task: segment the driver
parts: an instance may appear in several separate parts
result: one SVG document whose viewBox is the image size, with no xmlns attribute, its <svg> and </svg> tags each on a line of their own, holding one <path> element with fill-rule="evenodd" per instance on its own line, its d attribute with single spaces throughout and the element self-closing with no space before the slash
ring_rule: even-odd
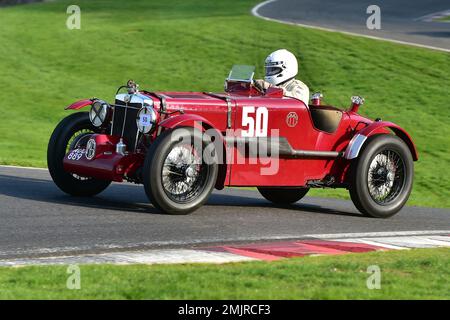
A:
<svg viewBox="0 0 450 320">
<path fill-rule="evenodd" d="M 271 87 L 283 88 L 284 96 L 292 97 L 302 101 L 307 105 L 309 101 L 309 87 L 299 80 L 295 79 L 295 77 L 298 73 L 298 63 L 296 58 L 292 53 L 285 49 L 280 49 L 271 53 L 265 60 L 265 76 L 264 80 L 255 80 L 255 86 L 264 91 Z"/>
</svg>

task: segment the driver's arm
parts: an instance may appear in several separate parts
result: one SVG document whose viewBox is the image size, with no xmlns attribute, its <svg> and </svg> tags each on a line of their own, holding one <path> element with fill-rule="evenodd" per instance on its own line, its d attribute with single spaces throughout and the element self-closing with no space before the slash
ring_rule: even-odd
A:
<svg viewBox="0 0 450 320">
<path fill-rule="evenodd" d="M 261 79 L 255 79 L 254 82 L 255 87 L 256 87 L 262 91 L 266 91 L 268 88 L 272 86 L 271 84 Z"/>
</svg>

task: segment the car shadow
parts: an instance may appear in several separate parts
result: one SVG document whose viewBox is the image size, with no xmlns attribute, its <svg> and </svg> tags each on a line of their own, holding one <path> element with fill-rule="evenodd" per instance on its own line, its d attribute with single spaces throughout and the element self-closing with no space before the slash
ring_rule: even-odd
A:
<svg viewBox="0 0 450 320">
<path fill-rule="evenodd" d="M 225 194 L 213 194 L 207 203 L 208 206 L 217 206 L 240 207 L 265 208 L 283 209 L 292 211 L 293 210 L 297 210 L 303 212 L 326 214 L 361 217 L 362 215 L 358 213 L 338 210 L 332 209 L 315 204 L 303 203 L 301 201 L 291 205 L 278 205 L 274 204 L 269 201 L 262 198 L 248 197 L 244 196 L 240 196 Z"/>
<path fill-rule="evenodd" d="M 431 37 L 438 38 L 450 38 L 450 31 L 418 31 L 416 32 L 409 32 L 409 34 L 414 35 L 419 35 Z"/>
<path fill-rule="evenodd" d="M 150 204 L 144 192 L 143 188 L 128 184 L 115 184 L 111 186 L 104 192 L 94 197 L 78 197 L 67 195 L 60 191 L 52 181 L 43 179 L 22 177 L 18 177 L 0 174 L 0 195 L 21 199 L 59 204 L 59 205 L 78 206 L 103 210 L 111 210 L 122 211 L 145 214 L 163 214 Z M 299 203 L 283 206 L 275 205 L 268 201 L 262 198 L 253 197 L 244 195 L 213 193 L 207 202 L 206 207 L 232 207 L 255 208 L 268 208 L 294 210 L 305 212 L 361 217 L 361 215 L 353 212 L 347 212 L 331 209 L 315 204 Z"/>
<path fill-rule="evenodd" d="M 121 199 L 134 199 L 139 200 L 143 197 L 134 196 L 135 193 L 138 193 L 139 189 L 131 185 L 114 186 L 110 191 L 114 189 L 112 193 L 107 191 L 94 197 L 79 197 L 67 195 L 58 189 L 52 181 L 41 179 L 32 178 L 16 177 L 5 175 L 0 175 L 0 195 L 3 195 L 20 199 L 44 202 L 52 203 L 70 206 L 81 206 L 89 208 L 123 211 L 141 213 L 160 213 L 154 207 L 149 204 L 145 204 L 123 200 Z M 120 200 L 112 200 L 117 198 Z"/>
</svg>

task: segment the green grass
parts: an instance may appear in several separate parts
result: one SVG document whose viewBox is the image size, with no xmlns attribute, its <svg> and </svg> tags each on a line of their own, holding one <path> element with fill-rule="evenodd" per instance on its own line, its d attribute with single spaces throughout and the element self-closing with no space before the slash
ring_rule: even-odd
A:
<svg viewBox="0 0 450 320">
<path fill-rule="evenodd" d="M 133 265 L 127 266 L 93 265 L 80 267 L 81 290 L 67 290 L 66 285 L 68 275 L 66 266 L 25 267 L 21 268 L 0 268 L 0 299 L 191 299 L 450 299 L 450 249 L 418 249 L 409 251 L 382 252 L 339 256 L 307 257 L 273 262 L 255 262 L 218 265 Z M 367 268 L 372 265 L 377 265 L 381 271 L 381 288 L 369 290 L 366 285 L 368 277 Z"/>
<path fill-rule="evenodd" d="M 52 130 L 61 118 L 69 113 L 62 108 L 77 99 L 95 96 L 111 100 L 117 87 L 132 78 L 148 90 L 201 90 L 222 91 L 224 78 L 233 63 L 258 65 L 260 77 L 265 56 L 275 49 L 284 47 L 294 52 L 300 60 L 300 79 L 309 85 L 312 92 L 321 90 L 325 95 L 325 102 L 339 106 L 348 106 L 350 95 L 358 94 L 367 98 L 361 113 L 372 118 L 378 117 L 398 123 L 411 133 L 418 147 L 420 160 L 416 165 L 415 185 L 409 204 L 442 207 L 450 207 L 450 138 L 450 54 L 334 33 L 296 27 L 266 21 L 250 16 L 249 11 L 257 0 L 220 1 L 186 0 L 147 1 L 79 0 L 82 16 L 82 30 L 69 30 L 65 28 L 66 10 L 70 0 L 5 8 L 0 9 L 0 106 L 2 113 L 0 124 L 0 164 L 46 166 L 46 145 Z M 319 190 L 311 194 L 339 197 L 348 197 L 345 190 L 327 191 Z"/>
</svg>

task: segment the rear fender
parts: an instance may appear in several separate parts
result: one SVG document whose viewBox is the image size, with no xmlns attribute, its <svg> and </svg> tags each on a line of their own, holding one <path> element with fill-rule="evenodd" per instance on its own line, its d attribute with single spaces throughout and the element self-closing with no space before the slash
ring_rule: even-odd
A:
<svg viewBox="0 0 450 320">
<path fill-rule="evenodd" d="M 218 189 L 223 189 L 227 173 L 226 152 L 227 151 L 225 139 L 223 137 L 222 133 L 218 130 L 207 120 L 203 117 L 193 114 L 182 114 L 184 115 L 174 116 L 166 119 L 159 123 L 159 126 L 165 129 L 173 129 L 179 127 L 192 127 L 205 132 L 209 130 L 214 130 L 215 132 L 214 136 L 220 137 L 221 141 L 223 159 L 219 159 L 219 173 L 217 178 L 215 187 Z"/>
<path fill-rule="evenodd" d="M 92 105 L 92 104 L 94 101 L 94 99 L 84 99 L 73 103 L 65 108 L 65 110 L 78 110 L 87 106 Z"/>
<path fill-rule="evenodd" d="M 384 130 L 389 129 L 393 131 L 395 135 L 402 139 L 406 143 L 410 150 L 414 161 L 418 161 L 418 153 L 416 148 L 410 136 L 404 129 L 397 125 L 391 122 L 380 121 L 373 123 L 359 131 L 351 140 L 345 152 L 344 157 L 347 159 L 353 159 L 358 157 L 359 153 L 367 139 L 369 137 L 375 134 L 382 133 Z"/>
</svg>

